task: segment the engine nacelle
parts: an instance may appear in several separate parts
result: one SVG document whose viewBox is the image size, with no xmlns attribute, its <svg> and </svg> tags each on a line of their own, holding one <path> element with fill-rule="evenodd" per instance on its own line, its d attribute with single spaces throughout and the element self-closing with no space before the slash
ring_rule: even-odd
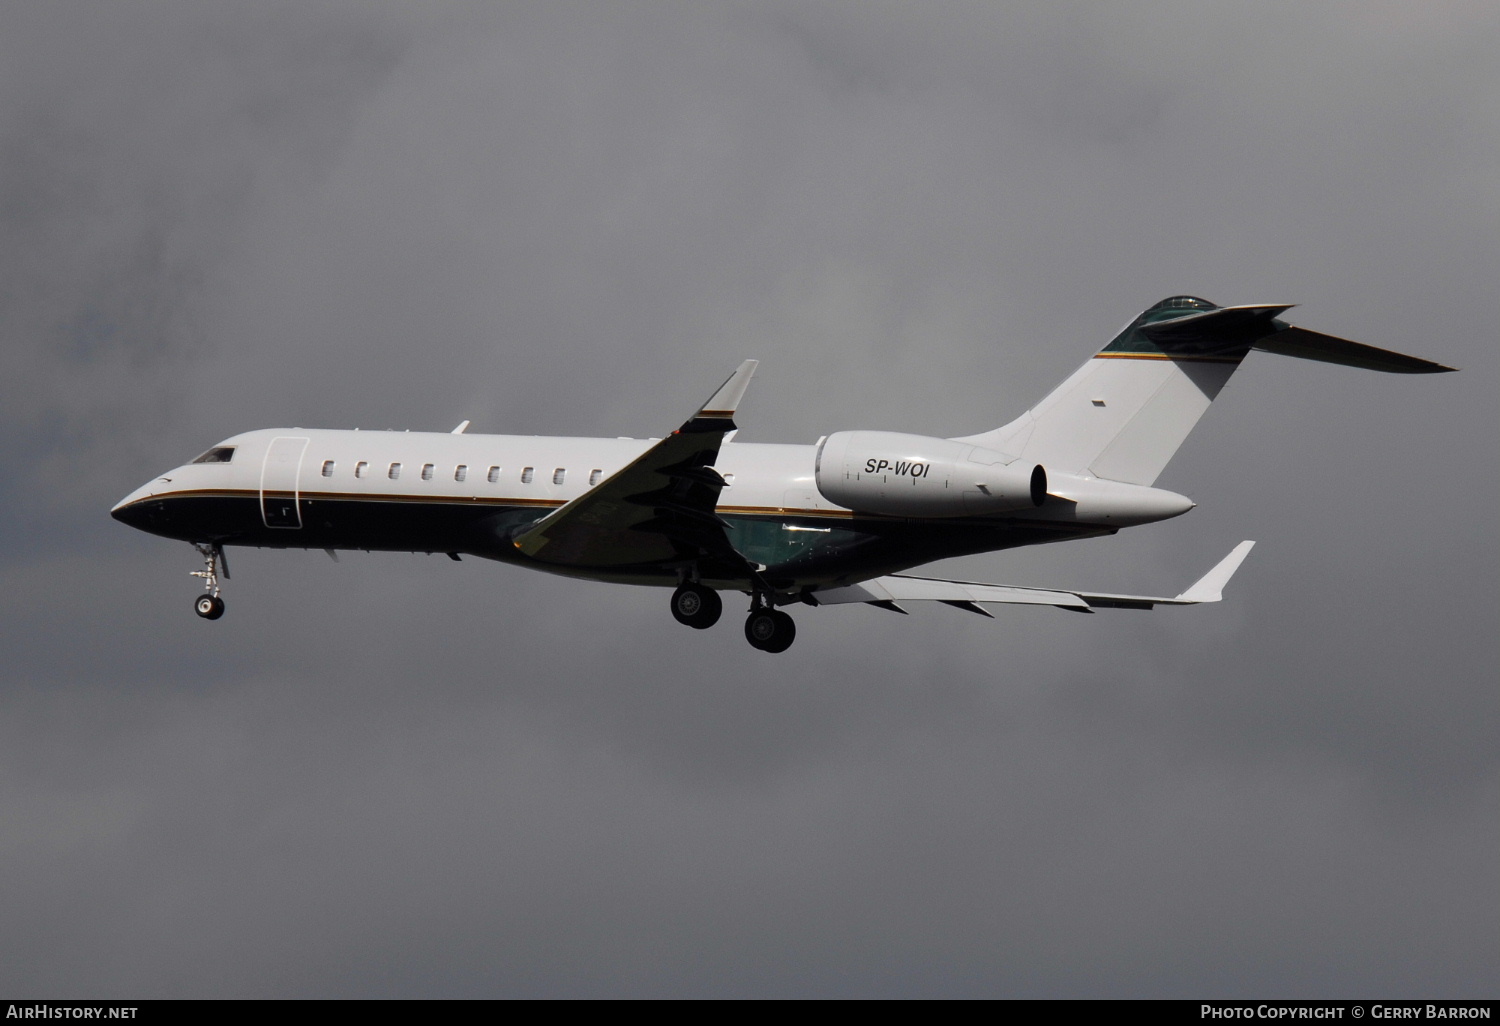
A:
<svg viewBox="0 0 1500 1026">
<path fill-rule="evenodd" d="M 981 515 L 1038 507 L 1047 499 L 1047 476 L 1043 467 L 997 451 L 947 439 L 880 431 L 850 431 L 829 435 L 818 447 L 815 476 L 818 489 L 830 502 L 858 511 L 908 517 L 951 517 Z"/>
</svg>

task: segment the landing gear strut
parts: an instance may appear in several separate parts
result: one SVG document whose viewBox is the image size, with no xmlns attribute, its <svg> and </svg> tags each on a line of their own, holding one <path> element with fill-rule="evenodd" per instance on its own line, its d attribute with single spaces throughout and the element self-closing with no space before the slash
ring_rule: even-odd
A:
<svg viewBox="0 0 1500 1026">
<path fill-rule="evenodd" d="M 225 608 L 224 600 L 220 596 L 220 587 L 218 577 L 218 569 L 223 568 L 225 579 L 230 578 L 222 547 L 218 544 L 193 543 L 195 548 L 205 560 L 205 569 L 191 572 L 192 576 L 204 578 L 206 592 L 195 600 L 194 609 L 198 616 L 210 620 L 216 620 L 224 614 Z"/>
<path fill-rule="evenodd" d="M 695 583 L 685 583 L 672 594 L 671 607 L 674 617 L 682 624 L 700 630 L 713 626 L 719 620 L 722 610 L 722 602 L 717 592 L 703 585 Z"/>
</svg>

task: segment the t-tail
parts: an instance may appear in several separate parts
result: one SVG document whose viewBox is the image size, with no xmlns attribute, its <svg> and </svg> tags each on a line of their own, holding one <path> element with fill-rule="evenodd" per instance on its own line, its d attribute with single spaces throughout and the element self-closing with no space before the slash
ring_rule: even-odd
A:
<svg viewBox="0 0 1500 1026">
<path fill-rule="evenodd" d="M 1454 370 L 1440 364 L 1292 326 L 1279 318 L 1291 305 L 1216 306 L 1196 297 L 1174 296 L 1149 307 L 1101 351 L 1029 411 L 1006 426 L 958 440 L 1013 454 L 1056 471 L 1140 485 L 1152 484 L 1250 350 L 1396 373 L 1430 373 Z"/>
</svg>

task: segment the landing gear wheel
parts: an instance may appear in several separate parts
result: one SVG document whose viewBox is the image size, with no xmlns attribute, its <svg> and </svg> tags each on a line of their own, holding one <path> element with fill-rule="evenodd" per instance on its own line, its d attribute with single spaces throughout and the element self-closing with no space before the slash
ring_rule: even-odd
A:
<svg viewBox="0 0 1500 1026">
<path fill-rule="evenodd" d="M 779 610 L 769 609 L 757 609 L 750 613 L 745 624 L 745 634 L 748 642 L 755 648 L 772 653 L 780 653 L 790 647 L 796 637 L 795 623 L 789 615 Z"/>
<path fill-rule="evenodd" d="M 219 596 L 219 587 L 218 572 L 221 567 L 227 580 L 229 574 L 221 543 L 200 543 L 194 542 L 194 547 L 204 559 L 204 570 L 190 572 L 191 576 L 202 578 L 208 591 L 198 597 L 194 602 L 195 613 L 204 619 L 215 620 L 224 615 L 225 603 Z"/>
<path fill-rule="evenodd" d="M 709 628 L 717 622 L 722 612 L 722 602 L 717 592 L 712 589 L 699 584 L 686 584 L 676 590 L 671 599 L 672 613 L 679 623 L 700 630 Z"/>
</svg>

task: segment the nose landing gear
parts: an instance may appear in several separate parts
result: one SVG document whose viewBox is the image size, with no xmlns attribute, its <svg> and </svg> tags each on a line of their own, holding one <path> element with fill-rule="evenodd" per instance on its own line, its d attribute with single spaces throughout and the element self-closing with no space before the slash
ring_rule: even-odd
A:
<svg viewBox="0 0 1500 1026">
<path fill-rule="evenodd" d="M 221 545 L 216 543 L 212 544 L 194 543 L 195 548 L 205 560 L 205 569 L 191 572 L 192 576 L 204 578 L 206 593 L 198 597 L 194 603 L 194 609 L 198 616 L 210 620 L 216 620 L 224 614 L 225 604 L 220 595 L 220 587 L 218 579 L 218 570 L 222 568 L 226 581 L 230 575 Z"/>
</svg>

